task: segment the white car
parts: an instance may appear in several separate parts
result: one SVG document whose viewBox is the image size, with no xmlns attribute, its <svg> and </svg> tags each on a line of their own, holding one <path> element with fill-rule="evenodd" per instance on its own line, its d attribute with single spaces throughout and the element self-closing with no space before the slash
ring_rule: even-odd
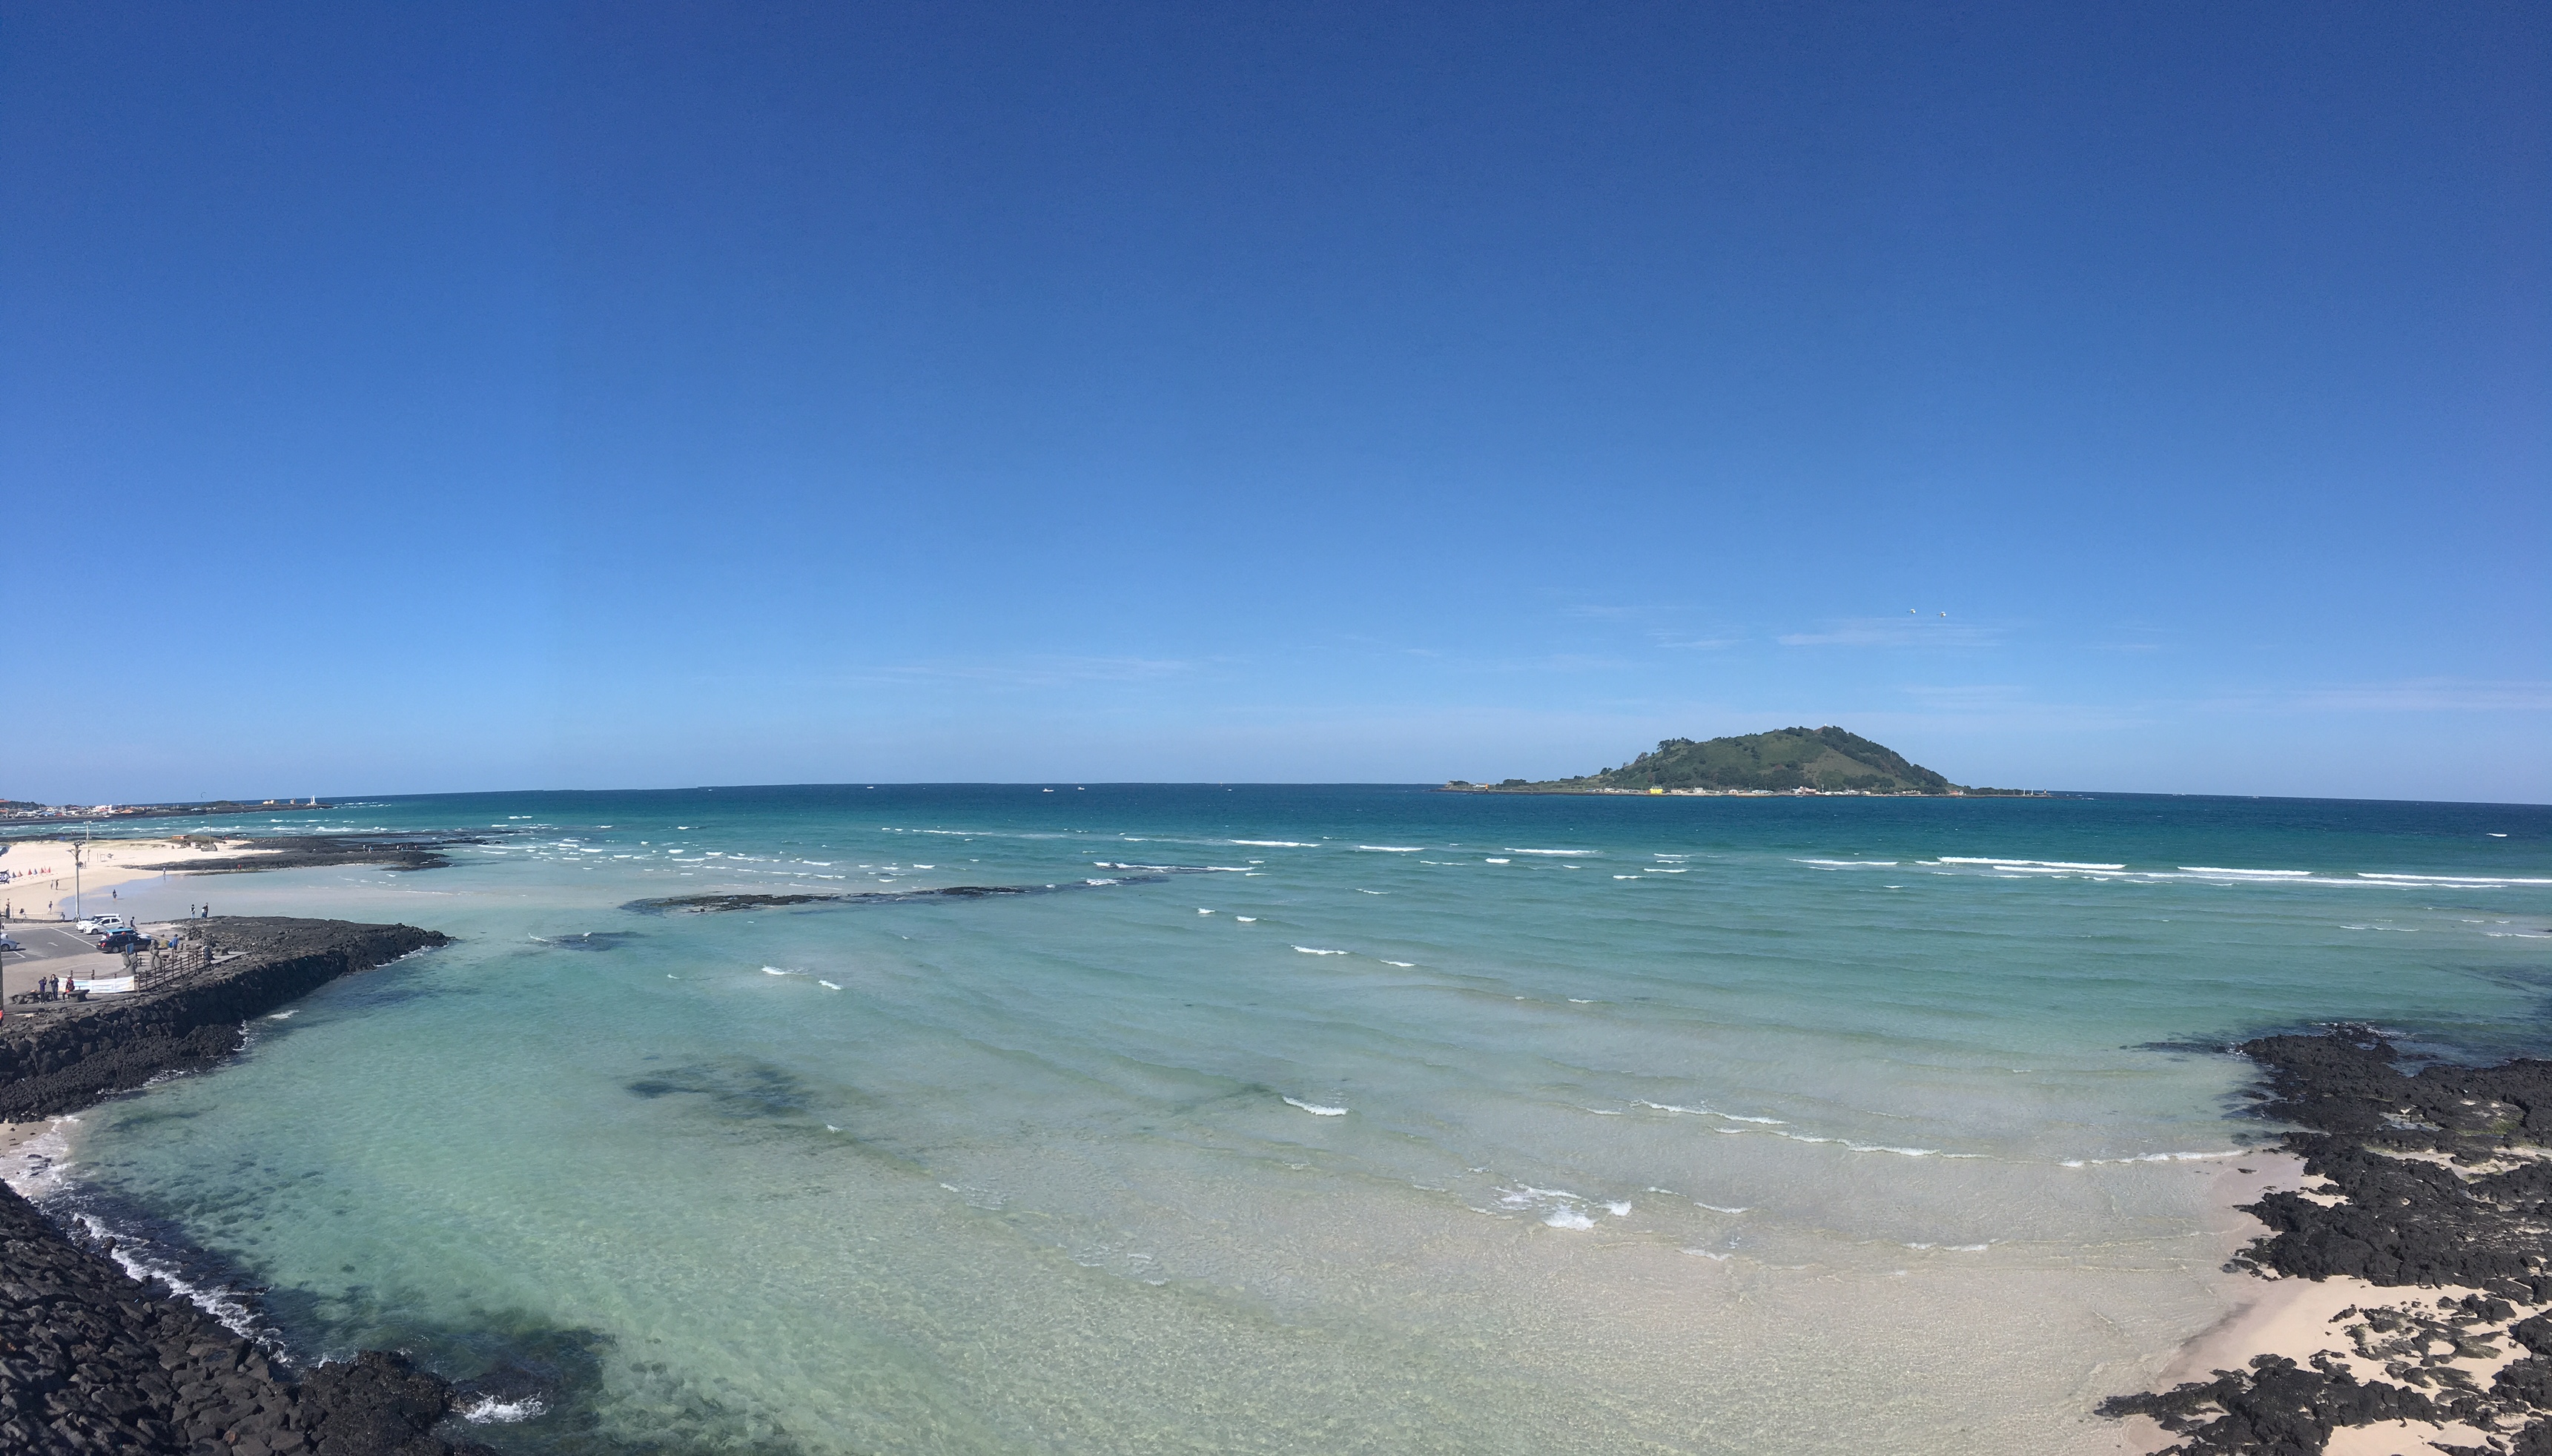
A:
<svg viewBox="0 0 2552 1456">
<path fill-rule="evenodd" d="M 76 928 L 82 934 L 101 934 L 132 927 L 127 918 L 119 914 L 103 914 L 79 920 Z"/>
</svg>

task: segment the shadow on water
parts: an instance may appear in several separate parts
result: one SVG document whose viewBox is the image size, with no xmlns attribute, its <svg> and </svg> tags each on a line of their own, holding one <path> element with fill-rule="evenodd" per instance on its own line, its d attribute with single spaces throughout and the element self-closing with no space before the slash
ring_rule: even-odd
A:
<svg viewBox="0 0 2552 1456">
<path fill-rule="evenodd" d="M 559 1324 L 522 1308 L 472 1308 L 456 1323 L 416 1318 L 412 1300 L 379 1296 L 361 1286 L 325 1297 L 298 1291 L 272 1291 L 266 1300 L 284 1329 L 309 1331 L 308 1344 L 337 1356 L 357 1346 L 397 1349 L 455 1382 L 454 1412 L 438 1430 L 447 1440 L 478 1442 L 513 1456 L 667 1456 L 712 1450 L 794 1456 L 798 1445 L 756 1431 L 757 1421 L 698 1396 L 682 1372 L 660 1363 L 625 1364 L 618 1382 L 632 1389 L 618 1392 L 606 1370 L 619 1344 L 601 1330 Z M 605 1405 L 633 1401 L 647 1414 L 645 1433 L 609 1430 L 600 1412 Z"/>
</svg>

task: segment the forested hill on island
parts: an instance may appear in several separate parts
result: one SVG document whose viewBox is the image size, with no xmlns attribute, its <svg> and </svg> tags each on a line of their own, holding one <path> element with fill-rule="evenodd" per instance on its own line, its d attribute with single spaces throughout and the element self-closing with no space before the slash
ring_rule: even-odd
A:
<svg viewBox="0 0 2552 1456">
<path fill-rule="evenodd" d="M 1812 729 L 1801 727 L 1703 741 L 1671 738 L 1623 767 L 1573 779 L 1536 782 L 1513 778 L 1494 784 L 1451 780 L 1444 787 L 1451 791 L 1552 793 L 1768 794 L 1779 793 L 1962 795 L 2014 795 L 2024 790 L 1964 787 L 1884 747 L 1835 726 Z"/>
</svg>

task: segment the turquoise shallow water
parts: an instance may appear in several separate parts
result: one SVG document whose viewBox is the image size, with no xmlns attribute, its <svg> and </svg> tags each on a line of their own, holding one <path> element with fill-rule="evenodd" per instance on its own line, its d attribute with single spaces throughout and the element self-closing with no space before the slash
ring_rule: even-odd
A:
<svg viewBox="0 0 2552 1456">
<path fill-rule="evenodd" d="M 259 1030 L 243 1059 L 86 1114 L 51 1196 L 151 1239 L 194 1278 L 263 1285 L 251 1314 L 302 1357 L 395 1343 L 460 1376 L 501 1359 L 529 1370 L 540 1411 L 474 1430 L 506 1450 L 1100 1451 L 2097 1451 L 2117 1442 L 2088 1406 L 2137 1383 L 2225 1306 L 2219 1264 L 2239 1230 L 2217 1181 L 2260 1127 L 2237 1117 L 2243 1067 L 2203 1048 L 2269 1027 L 2361 1018 L 2459 1056 L 2544 1050 L 2552 946 L 2552 813 L 2542 808 L 2152 798 L 1967 800 L 1505 798 L 1375 787 L 1068 785 L 453 796 L 350 806 L 343 827 L 504 829 L 452 870 L 179 879 L 137 892 L 144 908 L 341 914 L 445 928 L 460 944 L 334 985 Z M 649 916 L 620 906 L 662 894 L 918 889 L 960 884 L 1058 885 L 1037 895 Z"/>
</svg>

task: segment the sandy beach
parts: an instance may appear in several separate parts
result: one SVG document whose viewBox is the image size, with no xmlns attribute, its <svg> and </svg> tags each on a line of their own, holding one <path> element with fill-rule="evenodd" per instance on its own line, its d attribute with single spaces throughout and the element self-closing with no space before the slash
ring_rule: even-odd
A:
<svg viewBox="0 0 2552 1456">
<path fill-rule="evenodd" d="M 235 868 L 278 852 L 244 839 L 212 840 L 204 838 L 159 837 L 81 841 L 54 839 L 14 841 L 0 858 L 0 869 L 9 879 L 0 884 L 0 902 L 8 903 L 12 920 L 74 919 L 73 886 L 87 899 L 86 914 L 112 909 L 118 887 L 139 882 L 161 880 L 177 865 Z M 74 875 L 74 850 L 79 856 Z"/>
</svg>

